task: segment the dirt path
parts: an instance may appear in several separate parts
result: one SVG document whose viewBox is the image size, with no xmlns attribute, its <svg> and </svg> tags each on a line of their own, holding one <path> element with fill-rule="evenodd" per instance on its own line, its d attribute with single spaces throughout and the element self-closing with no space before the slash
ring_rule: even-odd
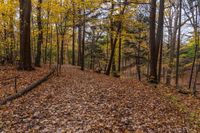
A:
<svg viewBox="0 0 200 133">
<path fill-rule="evenodd" d="M 25 96 L 16 100 L 15 101 L 4 106 L 0 107 L 0 132 L 58 132 L 76 132 L 80 133 L 85 132 L 89 133 L 110 132 L 118 133 L 125 132 L 139 132 L 156 132 L 160 133 L 167 132 L 182 132 L 180 133 L 189 132 L 198 132 L 194 125 L 190 124 L 186 113 L 181 112 L 171 103 L 157 92 L 155 88 L 147 87 L 136 81 L 127 81 L 105 76 L 103 75 L 87 72 L 83 72 L 75 68 L 68 66 L 64 66 L 62 76 L 53 78 L 42 85 Z"/>
</svg>

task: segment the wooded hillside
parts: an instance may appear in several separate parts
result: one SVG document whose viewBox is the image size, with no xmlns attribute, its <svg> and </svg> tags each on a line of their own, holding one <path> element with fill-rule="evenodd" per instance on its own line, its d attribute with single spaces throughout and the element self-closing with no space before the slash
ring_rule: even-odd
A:
<svg viewBox="0 0 200 133">
<path fill-rule="evenodd" d="M 140 123 L 132 123 L 134 119 L 128 120 L 129 115 L 133 118 L 135 111 L 131 104 L 130 114 L 126 116 L 128 124 L 116 120 L 111 120 L 113 127 L 109 127 L 108 132 L 127 132 L 131 131 L 139 133 L 144 132 L 158 131 L 173 131 L 174 128 L 181 128 L 181 132 L 185 132 L 198 131 L 200 114 L 199 110 L 200 86 L 200 79 L 199 75 L 200 69 L 200 0 L 0 0 L 0 104 L 10 104 L 2 106 L 7 112 L 3 111 L 0 115 L 0 132 L 7 126 L 11 126 L 10 130 L 15 132 L 16 128 L 7 123 L 4 117 L 8 114 L 7 118 L 11 121 L 18 121 L 20 117 L 11 117 L 10 112 L 13 106 L 18 115 L 18 106 L 29 106 L 28 103 L 22 104 L 18 100 L 19 97 L 33 104 L 27 97 L 22 97 L 26 94 L 38 97 L 45 102 L 45 98 L 39 96 L 43 92 L 50 99 L 53 97 L 60 102 L 70 100 L 75 111 L 77 102 L 82 106 L 88 97 L 89 103 L 105 101 L 107 107 L 110 103 L 109 98 L 114 99 L 117 97 L 122 98 L 123 102 L 118 101 L 109 109 L 121 113 L 125 113 L 119 109 L 129 106 L 126 102 L 132 101 L 140 111 L 144 109 L 141 105 L 147 102 L 148 111 L 155 113 L 158 105 L 158 114 L 156 118 L 159 122 L 152 122 L 154 127 L 148 125 L 150 121 L 146 121 L 146 117 L 152 117 L 148 115 L 140 119 L 136 113 L 135 119 Z M 95 125 L 98 123 L 106 124 L 102 127 L 103 132 L 107 123 L 105 119 L 95 123 L 93 118 L 89 120 Z M 166 117 L 170 119 L 169 123 L 165 118 L 162 122 L 160 115 L 166 109 Z M 166 98 L 172 101 L 169 105 L 172 109 L 170 114 Z M 81 107 L 78 109 L 83 109 L 96 112 L 96 109 L 90 109 L 89 104 L 87 109 Z M 90 101 L 93 96 L 99 98 L 97 101 Z M 101 130 L 101 126 L 94 129 L 95 133 Z M 28 127 L 22 124 L 22 130 L 26 130 Z M 67 130 L 65 131 L 78 132 L 81 130 Z M 52 95 L 49 89 L 51 88 L 55 89 Z M 179 118 L 179 114 L 181 119 L 173 121 L 174 117 Z M 87 89 L 88 84 L 92 86 L 91 90 Z M 140 121 L 144 118 L 145 127 Z M 43 87 L 39 86 L 45 81 L 47 81 Z M 87 98 L 82 101 L 80 99 L 82 96 Z M 84 125 L 82 130 L 87 132 L 86 128 Z M 72 88 L 74 92 L 67 94 Z M 173 127 L 173 123 L 177 123 L 177 127 Z M 137 127 L 129 129 L 129 125 Z M 162 125 L 162 129 L 158 130 L 159 125 Z M 94 77 L 94 82 L 88 82 Z M 59 84 L 56 90 L 54 84 Z M 75 121 L 76 128 L 80 126 Z M 62 104 L 53 102 L 52 105 Z M 63 79 L 67 83 L 60 83 Z M 109 97 L 105 94 L 109 90 Z M 113 89 L 107 86 L 113 85 Z M 62 97 L 59 101 L 56 97 Z M 125 84 L 129 85 L 122 89 Z M 76 80 L 81 82 L 75 84 Z M 180 102 L 181 106 L 176 107 Z M 99 105 L 94 104 L 94 108 Z M 43 112 L 45 108 L 40 108 Z M 191 115 L 195 115 L 189 120 Z M 120 123 L 123 125 L 118 125 L 115 123 Z M 139 131 L 139 126 L 143 125 Z M 57 127 L 52 129 L 54 132 Z M 42 103 L 37 106 L 43 106 Z M 140 115 L 145 112 L 139 112 Z M 79 84 L 75 87 L 72 85 Z M 120 93 L 125 96 L 121 97 Z M 36 88 L 40 88 L 39 92 Z M 102 94 L 98 94 L 103 90 Z M 62 92 L 65 94 L 63 98 Z M 131 99 L 127 99 L 130 95 Z M 138 97 L 138 101 L 134 99 Z M 183 100 L 182 103 L 178 99 Z M 98 118 L 95 114 L 94 118 Z M 100 116 L 105 118 L 108 116 Z M 39 127 L 38 131 L 43 127 Z M 133 90 L 128 87 L 134 88 Z"/>
</svg>

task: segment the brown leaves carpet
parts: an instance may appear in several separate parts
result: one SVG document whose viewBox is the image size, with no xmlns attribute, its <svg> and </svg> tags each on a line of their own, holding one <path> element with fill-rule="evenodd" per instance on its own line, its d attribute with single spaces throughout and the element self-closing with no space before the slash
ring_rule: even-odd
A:
<svg viewBox="0 0 200 133">
<path fill-rule="evenodd" d="M 182 112 L 171 102 L 165 98 L 160 93 L 156 91 L 156 88 L 146 86 L 134 80 L 123 80 L 89 72 L 83 72 L 76 68 L 69 66 L 65 66 L 62 71 L 62 75 L 51 79 L 25 96 L 5 105 L 0 107 L 0 132 L 38 132 L 47 133 L 45 132 L 54 133 L 55 132 L 60 133 L 64 132 L 71 133 L 116 133 L 146 133 L 155 133 L 174 132 L 187 133 L 198 132 L 199 128 L 192 123 L 186 113 Z"/>
<path fill-rule="evenodd" d="M 16 67 L 10 66 L 0 66 L 0 100 L 1 100 L 6 97 L 15 93 L 14 86 L 14 79 L 13 77 L 17 77 L 17 86 L 16 86 L 18 91 L 21 91 L 19 90 L 23 89 L 32 83 L 40 79 L 49 72 L 49 67 L 44 65 L 43 67 L 39 68 L 34 68 L 37 70 L 31 71 L 18 71 Z M 10 79 L 8 78 L 13 78 L 13 79 L 7 80 L 4 79 Z"/>
</svg>

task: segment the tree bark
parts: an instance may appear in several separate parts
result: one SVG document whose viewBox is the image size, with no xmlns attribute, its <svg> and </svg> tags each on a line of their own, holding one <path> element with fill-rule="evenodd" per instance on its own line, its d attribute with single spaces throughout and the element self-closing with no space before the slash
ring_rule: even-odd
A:
<svg viewBox="0 0 200 133">
<path fill-rule="evenodd" d="M 116 46 L 117 40 L 118 42 L 119 33 L 121 32 L 122 26 L 122 20 L 120 20 L 118 24 L 118 25 L 115 38 L 111 37 L 111 41 L 110 39 L 111 43 L 111 53 L 108 65 L 106 72 L 106 75 L 110 75 L 111 66 L 112 66 L 114 59 L 115 52 Z M 120 16 L 124 15 L 127 4 L 127 0 L 125 0 L 124 4 L 125 4 L 121 12 L 120 11 Z M 112 31 L 112 21 L 111 23 L 111 33 Z"/>
<path fill-rule="evenodd" d="M 50 11 L 48 11 L 47 16 L 47 21 L 46 28 L 47 26 L 46 38 L 46 42 L 44 52 L 45 53 L 44 56 L 44 64 L 46 64 L 47 60 L 47 51 L 48 47 L 49 35 L 49 19 Z"/>
<path fill-rule="evenodd" d="M 122 46 L 122 36 L 120 32 L 119 39 L 119 45 L 118 58 L 118 71 L 120 74 L 121 70 L 121 60 L 122 56 L 121 58 Z"/>
<path fill-rule="evenodd" d="M 85 34 L 86 30 L 85 32 L 86 28 L 86 23 L 85 18 L 86 20 L 85 8 L 83 11 L 83 29 L 82 33 L 83 31 L 82 36 L 83 34 L 82 39 L 82 46 L 81 51 L 82 49 L 81 54 L 81 70 L 84 70 L 85 68 Z"/>
<path fill-rule="evenodd" d="M 195 54 L 193 60 L 191 72 L 189 82 L 189 90 L 191 88 L 193 77 L 194 68 L 196 63 L 196 60 L 198 56 L 197 57 L 199 47 L 198 42 L 199 44 L 198 28 L 198 10 L 196 6 L 196 17 L 194 17 L 194 12 L 193 15 L 194 24 L 193 24 L 195 35 Z"/>
<path fill-rule="evenodd" d="M 150 76 L 149 78 L 150 82 L 155 83 L 157 83 L 157 59 L 158 61 L 157 47 L 155 35 L 156 25 L 156 0 L 151 0 L 151 4 L 150 17 L 150 33 L 149 38 L 150 38 L 149 42 L 150 46 Z"/>
<path fill-rule="evenodd" d="M 175 14 L 174 24 L 172 24 L 173 22 L 172 23 L 172 18 L 169 19 L 170 23 L 169 32 L 170 37 L 169 38 L 170 47 L 169 48 L 169 68 L 167 69 L 166 84 L 168 85 L 172 84 L 171 83 L 172 72 L 174 64 L 175 51 L 175 47 L 177 39 L 176 40 L 177 36 L 178 22 L 178 15 L 179 17 L 178 13 L 179 15 L 178 9 Z M 173 30 L 172 32 L 172 27 L 174 27 Z"/>
<path fill-rule="evenodd" d="M 176 89 L 179 90 L 179 60 L 180 50 L 181 36 L 181 23 L 182 15 L 181 17 L 182 13 L 182 0 L 180 0 L 180 4 L 179 7 L 180 5 L 179 10 L 179 25 L 178 38 L 177 47 L 176 62 Z"/>
<path fill-rule="evenodd" d="M 139 81 L 141 81 L 141 76 L 140 63 L 140 50 L 141 48 L 140 43 L 139 41 L 138 45 L 136 57 L 136 66 L 138 78 Z"/>
<path fill-rule="evenodd" d="M 51 24 L 51 28 L 50 39 L 50 55 L 49 60 L 50 60 L 49 65 L 51 68 L 52 62 L 52 49 L 53 45 L 52 47 L 53 43 L 53 26 Z"/>
<path fill-rule="evenodd" d="M 78 60 L 77 65 L 80 66 L 81 66 L 81 56 L 82 54 L 81 53 L 82 49 L 81 51 L 82 41 L 82 26 L 79 25 L 78 28 Z"/>
<path fill-rule="evenodd" d="M 38 30 L 39 31 L 37 45 L 37 55 L 35 59 L 35 65 L 36 67 L 40 67 L 41 65 L 41 47 L 43 43 L 43 31 L 41 30 L 43 30 L 42 26 L 42 22 L 41 9 L 42 0 L 38 0 L 37 12 L 37 16 Z"/>
<path fill-rule="evenodd" d="M 30 27 L 31 10 L 31 0 L 20 0 L 20 60 L 19 69 L 24 70 L 31 70 L 33 69 L 32 65 L 31 56 L 31 51 L 30 34 L 31 36 Z"/>
<path fill-rule="evenodd" d="M 157 57 L 159 56 L 160 58 L 159 63 L 158 79 L 158 83 L 159 81 L 160 83 L 161 73 L 162 68 L 161 70 L 162 64 L 162 47 L 163 37 L 163 33 L 164 17 L 164 8 L 165 0 L 160 0 L 159 14 L 158 23 L 157 31 L 156 42 L 157 47 L 156 54 L 157 52 Z M 159 50 L 160 52 L 160 57 L 159 55 Z"/>
<path fill-rule="evenodd" d="M 57 45 L 57 68 L 56 66 L 57 70 L 57 77 L 59 74 L 60 69 L 59 71 L 60 65 L 60 46 L 59 33 L 58 26 L 56 23 L 56 31 Z"/>
<path fill-rule="evenodd" d="M 64 63 L 64 36 L 66 35 L 62 35 L 61 45 L 60 56 L 60 64 L 63 65 Z"/>
<path fill-rule="evenodd" d="M 75 9 L 75 5 L 73 2 L 73 33 L 72 46 L 72 65 L 75 65 L 75 36 L 76 38 L 75 29 L 76 29 L 75 24 L 75 12 L 76 14 Z"/>
</svg>

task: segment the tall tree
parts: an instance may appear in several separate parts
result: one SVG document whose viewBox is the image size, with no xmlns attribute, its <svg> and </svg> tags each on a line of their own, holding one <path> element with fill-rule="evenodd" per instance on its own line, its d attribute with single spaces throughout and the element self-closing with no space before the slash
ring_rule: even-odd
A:
<svg viewBox="0 0 200 133">
<path fill-rule="evenodd" d="M 179 13 L 178 8 L 177 10 L 179 3 L 177 2 L 173 2 L 175 3 L 170 3 L 175 6 L 174 7 L 174 9 L 172 9 L 173 6 L 171 7 L 169 13 L 170 11 L 169 20 L 168 30 L 169 38 L 169 48 L 168 46 L 169 52 L 169 68 L 167 70 L 166 84 L 169 85 L 171 84 L 172 74 L 172 72 L 174 64 L 175 51 L 175 47 L 177 39 L 177 30 L 179 26 L 178 25 L 178 19 Z M 174 20 L 173 18 L 173 14 L 175 14 Z M 176 10 L 174 12 L 176 13 L 171 13 L 174 11 L 172 10 Z"/>
<path fill-rule="evenodd" d="M 75 4 L 73 1 L 72 5 L 73 3 L 73 29 L 72 33 L 73 31 L 72 35 L 73 33 L 72 38 L 72 65 L 75 65 L 75 36 L 76 38 L 75 29 L 76 31 L 75 20 L 76 11 L 75 8 Z"/>
<path fill-rule="evenodd" d="M 84 70 L 85 68 L 85 41 L 86 27 L 86 16 L 85 12 L 86 14 L 85 9 L 85 5 L 84 3 L 83 16 L 83 28 L 82 33 L 83 31 L 82 36 L 82 44 L 81 51 L 82 49 L 81 54 L 81 70 Z M 82 1 L 85 2 L 84 0 Z"/>
<path fill-rule="evenodd" d="M 37 17 L 38 31 L 39 33 L 38 34 L 37 49 L 37 54 L 35 60 L 35 66 L 40 67 L 41 65 L 41 48 L 43 41 L 43 31 L 41 30 L 43 30 L 42 26 L 42 22 L 41 9 L 42 0 L 38 0 L 37 13 Z"/>
<path fill-rule="evenodd" d="M 157 70 L 158 64 L 159 48 L 161 51 L 160 47 L 162 42 L 163 37 L 163 33 L 164 15 L 164 8 L 165 0 L 160 0 L 159 15 L 158 20 L 157 33 L 156 30 L 156 0 L 152 0 L 151 3 L 150 20 L 150 53 L 150 78 L 150 82 L 154 83 L 158 83 L 158 79 L 159 79 Z"/>
<path fill-rule="evenodd" d="M 119 44 L 118 51 L 118 71 L 120 74 L 121 68 L 121 60 L 122 56 L 121 58 L 122 46 L 122 30 L 121 28 L 119 35 L 119 40 L 118 44 L 119 42 L 118 46 Z M 121 9 L 121 4 L 119 5 L 120 11 L 121 13 L 122 7 Z M 118 1 L 121 3 L 121 0 Z"/>
<path fill-rule="evenodd" d="M 31 59 L 31 52 L 30 35 L 30 28 L 31 8 L 32 8 L 31 4 L 31 0 L 21 0 L 19 1 L 20 3 L 20 58 L 19 69 L 24 70 L 31 70 L 33 69 Z"/>
<path fill-rule="evenodd" d="M 179 23 L 178 38 L 177 46 L 176 61 L 176 87 L 179 91 L 179 62 L 180 50 L 181 36 L 181 24 L 182 20 L 181 22 L 182 16 L 181 17 L 182 13 L 182 0 L 180 0 L 179 7 Z"/>
<path fill-rule="evenodd" d="M 116 31 L 116 35 L 114 37 L 112 34 L 113 34 L 112 31 L 114 30 L 113 27 L 112 20 L 111 18 L 111 41 L 110 39 L 111 43 L 111 52 L 110 57 L 107 68 L 106 73 L 106 75 L 110 75 L 110 71 L 114 61 L 114 58 L 116 47 L 117 42 L 119 38 L 119 33 L 120 33 L 122 28 L 122 24 L 123 20 L 121 19 L 118 21 L 118 23 Z M 123 2 L 124 6 L 122 10 L 121 9 L 119 16 L 120 14 L 120 18 L 121 17 L 124 15 L 127 5 L 128 5 L 127 0 L 126 0 Z M 112 9 L 114 9 L 113 6 L 114 6 L 112 3 Z M 111 14 L 112 16 L 112 13 Z"/>
<path fill-rule="evenodd" d="M 159 65 L 158 80 L 159 83 L 160 81 L 161 72 L 162 62 L 162 47 L 163 37 L 163 33 L 164 17 L 164 11 L 165 5 L 164 7 L 165 1 L 166 0 L 160 0 L 159 15 L 158 22 L 157 33 L 156 40 L 157 50 L 157 54 L 158 54 L 160 49 L 160 54 L 159 58 L 160 56 Z M 156 56 L 158 57 L 158 55 Z"/>
<path fill-rule="evenodd" d="M 192 15 L 192 17 L 189 16 L 185 9 L 184 10 L 186 14 L 189 19 L 192 26 L 193 26 L 194 32 L 195 48 L 195 50 L 193 59 L 191 71 L 189 81 L 189 89 L 191 88 L 193 79 L 193 75 L 196 62 L 198 54 L 199 45 L 198 44 L 198 37 L 199 39 L 198 32 L 198 6 L 197 8 L 198 3 L 197 2 L 195 3 L 196 5 L 195 7 L 193 4 L 194 1 L 188 1 L 189 3 L 189 9 Z M 196 6 L 196 10 L 194 12 L 194 10 Z"/>
<path fill-rule="evenodd" d="M 150 17 L 150 22 L 149 20 L 150 28 L 150 32 L 149 36 L 150 40 L 149 39 L 150 49 L 150 77 L 149 75 L 150 82 L 155 83 L 157 83 L 157 62 L 158 58 L 157 54 L 158 56 L 157 51 L 158 53 L 157 48 L 156 40 L 155 36 L 156 32 L 155 33 L 156 29 L 156 0 L 151 0 L 151 4 Z"/>
<path fill-rule="evenodd" d="M 78 31 L 78 57 L 77 61 L 78 59 L 77 64 L 79 66 L 81 66 L 81 56 L 82 54 L 81 55 L 82 49 L 81 50 L 82 43 L 82 23 L 81 25 L 82 21 L 81 17 L 80 17 L 79 18 Z M 80 16 L 81 15 L 81 9 L 78 10 L 78 15 Z"/>
</svg>

